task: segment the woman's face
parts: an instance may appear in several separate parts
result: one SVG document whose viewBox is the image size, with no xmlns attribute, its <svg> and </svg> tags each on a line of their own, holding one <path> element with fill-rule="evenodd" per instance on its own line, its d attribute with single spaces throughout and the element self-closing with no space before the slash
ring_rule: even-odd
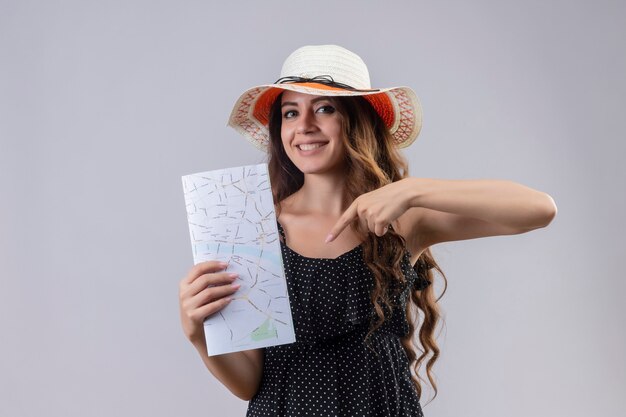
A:
<svg viewBox="0 0 626 417">
<path fill-rule="evenodd" d="M 287 154 L 296 167 L 306 174 L 314 174 L 342 172 L 345 153 L 345 149 L 342 138 L 342 116 L 329 98 L 322 96 L 315 96 L 286 90 L 282 95 L 281 104 L 281 133 L 282 143 Z"/>
</svg>

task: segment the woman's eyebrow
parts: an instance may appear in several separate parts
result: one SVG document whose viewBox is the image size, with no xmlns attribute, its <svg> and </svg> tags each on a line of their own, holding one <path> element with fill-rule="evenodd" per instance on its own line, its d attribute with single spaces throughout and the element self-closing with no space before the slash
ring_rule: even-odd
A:
<svg viewBox="0 0 626 417">
<path fill-rule="evenodd" d="M 315 103 L 319 101 L 328 100 L 328 97 L 320 96 L 322 97 L 318 97 L 312 100 L 311 99 L 311 103 Z M 284 102 L 281 104 L 281 108 L 287 105 L 292 105 L 297 106 L 298 103 L 294 102 Z"/>
</svg>

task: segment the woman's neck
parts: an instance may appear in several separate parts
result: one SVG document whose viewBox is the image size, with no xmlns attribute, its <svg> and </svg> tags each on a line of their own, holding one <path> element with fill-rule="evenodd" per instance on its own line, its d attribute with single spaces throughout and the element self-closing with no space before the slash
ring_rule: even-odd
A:
<svg viewBox="0 0 626 417">
<path fill-rule="evenodd" d="M 326 175 L 316 175 L 310 174 L 305 176 L 303 185 L 292 197 L 291 206 L 294 211 L 321 214 L 334 217 L 339 217 L 345 209 L 344 204 L 345 177 L 341 177 Z"/>
</svg>

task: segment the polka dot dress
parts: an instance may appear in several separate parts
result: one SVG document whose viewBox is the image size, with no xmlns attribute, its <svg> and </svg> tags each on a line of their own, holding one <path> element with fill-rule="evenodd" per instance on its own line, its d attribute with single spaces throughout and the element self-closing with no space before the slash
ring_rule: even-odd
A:
<svg viewBox="0 0 626 417">
<path fill-rule="evenodd" d="M 333 259 L 303 257 L 286 246 L 283 228 L 278 224 L 282 239 L 281 246 L 296 336 L 296 343 L 265 348 L 265 358 L 263 376 L 259 390 L 249 403 L 246 417 L 298 417 L 302 416 L 329 417 L 335 416 L 364 417 L 423 417 L 419 399 L 412 383 L 408 360 L 399 339 L 409 331 L 405 312 L 406 302 L 417 275 L 411 266 L 408 251 L 401 264 L 408 283 L 391 299 L 396 307 L 380 329 L 364 341 L 372 317 L 376 317 L 369 296 L 373 283 L 373 275 L 363 260 L 363 249 L 361 245 Z"/>
</svg>

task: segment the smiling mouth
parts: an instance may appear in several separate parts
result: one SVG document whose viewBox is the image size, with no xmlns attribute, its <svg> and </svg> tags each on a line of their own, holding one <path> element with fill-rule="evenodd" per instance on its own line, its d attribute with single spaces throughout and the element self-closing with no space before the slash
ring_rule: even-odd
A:
<svg viewBox="0 0 626 417">
<path fill-rule="evenodd" d="M 325 143 L 312 143 L 310 144 L 303 144 L 297 145 L 298 149 L 305 151 L 316 149 L 325 145 L 327 144 Z"/>
</svg>

